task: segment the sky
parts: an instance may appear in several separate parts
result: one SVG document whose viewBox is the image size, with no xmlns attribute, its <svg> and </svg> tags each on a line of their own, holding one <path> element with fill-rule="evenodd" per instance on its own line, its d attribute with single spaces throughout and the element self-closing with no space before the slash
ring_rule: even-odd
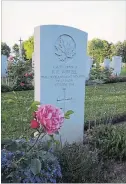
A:
<svg viewBox="0 0 126 184">
<path fill-rule="evenodd" d="M 48 24 L 58 24 L 71 26 L 82 30 L 88 33 L 88 40 L 95 38 L 105 39 L 110 42 L 116 43 L 118 41 L 122 41 L 126 40 L 126 1 L 120 1 L 122 0 L 114 1 L 39 1 L 2 1 L 2 41 L 7 43 L 11 48 L 15 43 L 19 44 L 19 40 L 20 36 L 24 41 L 34 34 L 34 27 L 41 25 Z"/>
</svg>

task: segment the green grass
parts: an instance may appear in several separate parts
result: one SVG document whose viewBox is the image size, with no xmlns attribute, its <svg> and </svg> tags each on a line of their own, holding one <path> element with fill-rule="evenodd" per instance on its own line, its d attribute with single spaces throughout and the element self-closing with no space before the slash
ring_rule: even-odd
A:
<svg viewBox="0 0 126 184">
<path fill-rule="evenodd" d="M 105 117 L 109 119 L 115 115 L 119 115 L 125 113 L 126 115 L 126 82 L 121 83 L 107 84 L 95 86 L 86 86 L 85 117 L 85 121 L 90 120 L 98 120 Z M 22 135 L 27 136 L 31 134 L 31 130 L 29 127 L 31 116 L 27 112 L 28 107 L 30 106 L 34 99 L 34 91 L 19 91 L 21 92 L 16 92 L 19 103 L 16 102 L 14 103 L 10 101 L 8 104 L 8 99 L 15 99 L 15 94 L 12 93 L 14 92 L 3 93 L 1 94 L 2 102 L 2 112 L 1 110 L 2 116 L 2 127 L 1 125 L 2 131 L 2 139 L 7 138 L 18 138 Z"/>
<path fill-rule="evenodd" d="M 117 83 L 101 85 L 95 87 L 93 86 L 88 86 L 86 89 L 86 94 L 85 113 L 85 120 L 99 120 L 102 118 L 108 118 L 108 119 L 116 115 L 120 115 L 124 113 L 126 114 L 126 82 L 122 83 Z"/>
<path fill-rule="evenodd" d="M 126 76 L 126 66 L 124 68 L 123 66 L 120 76 Z"/>
</svg>

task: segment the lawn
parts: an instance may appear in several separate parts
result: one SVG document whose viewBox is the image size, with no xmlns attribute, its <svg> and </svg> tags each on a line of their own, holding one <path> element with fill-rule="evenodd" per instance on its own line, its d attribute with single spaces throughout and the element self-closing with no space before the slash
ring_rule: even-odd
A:
<svg viewBox="0 0 126 184">
<path fill-rule="evenodd" d="M 121 83 L 107 84 L 95 86 L 86 86 L 86 91 L 85 112 L 85 122 L 91 120 L 96 120 L 96 122 L 102 118 L 106 118 L 108 119 L 116 115 L 126 114 L 126 82 Z M 31 130 L 29 127 L 31 116 L 27 111 L 27 110 L 33 101 L 34 99 L 34 91 L 21 91 L 14 94 L 13 92 L 3 93 L 1 95 L 2 101 L 1 106 L 2 121 L 1 119 L 2 124 L 1 129 L 2 127 L 2 139 L 7 138 L 19 138 L 19 136 L 23 135 L 27 137 L 31 134 Z M 12 99 L 16 102 L 15 103 L 11 100 L 8 99 Z"/>
<path fill-rule="evenodd" d="M 124 68 L 123 66 L 120 76 L 124 77 L 122 76 L 126 76 L 126 65 Z"/>
</svg>

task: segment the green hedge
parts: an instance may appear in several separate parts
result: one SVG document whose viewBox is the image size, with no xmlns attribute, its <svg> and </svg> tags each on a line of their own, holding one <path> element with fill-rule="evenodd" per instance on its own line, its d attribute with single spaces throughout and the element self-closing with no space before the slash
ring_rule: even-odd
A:
<svg viewBox="0 0 126 184">
<path fill-rule="evenodd" d="M 92 129 L 91 129 L 86 132 L 87 135 L 86 140 L 87 138 L 87 143 L 91 145 L 91 147 L 92 147 L 99 150 L 100 151 L 102 156 L 106 159 L 107 159 L 126 160 L 126 124 L 124 123 L 125 124 L 115 125 L 117 126 L 109 124 L 107 125 L 101 125 L 97 126 Z"/>
<path fill-rule="evenodd" d="M 1 92 L 9 92 L 13 90 L 13 88 L 7 85 L 1 85 Z"/>
<path fill-rule="evenodd" d="M 11 87 L 7 85 L 1 85 L 1 92 L 5 92 L 18 91 L 23 91 L 30 90 L 34 90 L 34 86 L 32 85 L 26 85 L 22 86 L 18 85 L 20 86 L 14 85 L 16 86 Z"/>
</svg>

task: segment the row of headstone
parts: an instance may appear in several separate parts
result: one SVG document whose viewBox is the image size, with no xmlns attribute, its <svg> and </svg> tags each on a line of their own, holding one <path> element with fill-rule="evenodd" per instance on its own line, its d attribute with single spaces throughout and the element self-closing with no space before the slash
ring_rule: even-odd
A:
<svg viewBox="0 0 126 184">
<path fill-rule="evenodd" d="M 8 65 L 7 60 L 7 56 L 5 55 L 1 55 L 1 77 L 7 77 L 7 69 Z"/>
<path fill-rule="evenodd" d="M 65 120 L 62 129 L 61 127 L 60 135 L 56 138 L 62 140 L 63 144 L 66 140 L 70 143 L 77 141 L 83 141 L 84 127 L 84 116 L 85 86 L 85 82 L 89 75 L 89 72 L 92 64 L 92 60 L 87 55 L 87 33 L 78 29 L 66 26 L 54 25 L 48 25 L 44 26 L 40 26 L 35 28 L 34 35 L 34 58 L 35 64 L 34 62 L 35 78 L 35 100 L 40 101 L 41 104 L 51 104 L 56 106 L 60 108 L 65 112 L 72 109 L 75 113 L 71 116 L 70 120 Z"/>
<path fill-rule="evenodd" d="M 103 65 L 104 67 L 108 69 L 112 68 L 113 70 L 113 74 L 119 76 L 121 72 L 122 64 L 122 57 L 120 56 L 114 56 L 113 55 L 112 60 L 111 62 L 110 59 L 105 59 Z"/>
</svg>

